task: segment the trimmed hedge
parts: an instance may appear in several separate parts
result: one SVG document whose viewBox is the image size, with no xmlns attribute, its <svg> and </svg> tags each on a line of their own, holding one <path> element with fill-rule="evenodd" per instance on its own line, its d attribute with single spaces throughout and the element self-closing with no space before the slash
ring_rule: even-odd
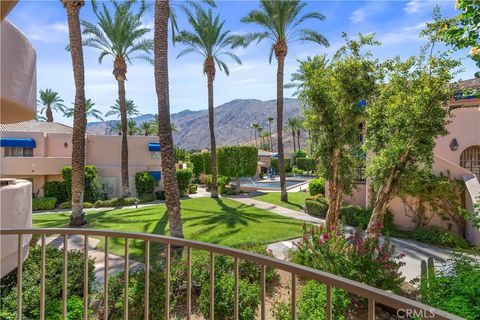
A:
<svg viewBox="0 0 480 320">
<path fill-rule="evenodd" d="M 141 172 L 137 172 L 135 175 L 135 185 L 137 193 L 139 197 L 143 197 L 154 193 L 155 185 L 155 180 L 153 176 L 148 172 L 147 171 L 143 171 Z"/>
<path fill-rule="evenodd" d="M 38 210 L 50 210 L 55 209 L 57 203 L 57 199 L 53 197 L 36 197 L 32 199 L 32 209 L 33 211 Z"/>
<path fill-rule="evenodd" d="M 192 171 L 195 176 L 198 177 L 201 173 L 208 174 L 206 175 L 211 174 L 211 156 L 210 152 L 203 152 L 199 153 L 195 153 L 190 155 L 190 162 L 192 163 L 193 167 Z"/>
<path fill-rule="evenodd" d="M 297 168 L 304 171 L 315 171 L 316 167 L 315 159 L 311 158 L 298 158 L 295 160 Z"/>
<path fill-rule="evenodd" d="M 309 189 L 310 195 L 314 196 L 320 194 L 325 194 L 325 180 L 322 178 L 316 178 L 318 179 L 314 179 L 309 182 Z"/>
<path fill-rule="evenodd" d="M 66 189 L 65 183 L 62 181 L 50 181 L 45 183 L 43 187 L 44 191 L 44 196 L 47 197 L 51 197 L 56 198 L 58 202 L 64 202 L 69 199 Z"/>
<path fill-rule="evenodd" d="M 191 178 L 192 180 L 192 173 L 193 172 L 188 169 L 180 169 L 176 171 L 176 172 L 178 187 L 181 196 L 188 194 L 188 190 L 190 183 Z"/>
<path fill-rule="evenodd" d="M 95 202 L 98 198 L 98 190 L 100 189 L 99 176 L 96 167 L 88 164 L 85 168 L 85 180 L 84 201 L 89 202 Z M 67 193 L 67 200 L 71 199 L 72 171 L 72 166 L 67 166 L 62 169 L 62 174 L 64 181 L 65 185 L 65 189 Z"/>
<path fill-rule="evenodd" d="M 329 207 L 328 202 L 329 201 L 325 198 L 320 196 L 314 196 L 316 197 L 311 197 L 306 199 L 305 202 L 305 209 L 307 213 L 307 214 L 318 217 L 325 218 Z"/>
<path fill-rule="evenodd" d="M 156 191 L 155 194 L 157 200 L 165 200 L 165 193 L 162 189 L 162 191 Z"/>
<path fill-rule="evenodd" d="M 359 226 L 364 228 L 368 225 L 371 215 L 371 211 L 364 209 L 357 205 L 348 205 L 341 208 L 340 213 L 340 218 L 344 224 L 356 227 Z"/>
<path fill-rule="evenodd" d="M 117 207 L 118 205 L 118 198 L 114 198 L 116 197 L 106 200 L 98 200 L 94 203 L 94 207 L 96 208 L 109 207 Z"/>
<path fill-rule="evenodd" d="M 192 184 L 190 185 L 189 186 L 189 194 L 193 194 L 197 193 L 197 186 L 196 184 Z"/>
<path fill-rule="evenodd" d="M 233 178 L 247 177 L 251 177 L 255 175 L 257 169 L 258 155 L 258 148 L 247 146 L 230 146 L 228 147 L 223 147 L 218 149 L 217 157 L 218 173 L 221 175 Z"/>
<path fill-rule="evenodd" d="M 157 200 L 157 198 L 156 194 L 152 193 L 153 194 L 150 194 L 140 197 L 139 200 L 140 203 L 151 202 Z"/>
<path fill-rule="evenodd" d="M 72 206 L 71 201 L 67 201 L 62 203 L 61 202 L 60 207 L 62 209 L 71 209 Z M 88 202 L 84 202 L 83 204 L 83 208 L 92 208 L 94 207 L 92 203 Z"/>
</svg>

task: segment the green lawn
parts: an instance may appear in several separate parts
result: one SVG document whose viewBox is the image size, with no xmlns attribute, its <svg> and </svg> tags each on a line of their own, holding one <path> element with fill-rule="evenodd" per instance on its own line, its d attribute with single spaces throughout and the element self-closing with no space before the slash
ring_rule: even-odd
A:
<svg viewBox="0 0 480 320">
<path fill-rule="evenodd" d="M 270 193 L 265 193 L 255 197 L 256 200 L 262 201 L 273 204 L 279 206 L 285 207 L 289 209 L 303 211 L 304 206 L 306 198 L 311 195 L 307 192 L 288 192 L 288 202 L 282 202 L 280 199 L 280 192 L 268 192 Z"/>
<path fill-rule="evenodd" d="M 268 243 L 297 237 L 301 236 L 302 222 L 277 215 L 261 209 L 245 205 L 229 199 L 196 198 L 182 201 L 182 216 L 185 238 L 190 239 L 230 246 L 237 246 L 248 243 Z M 129 231 L 134 232 L 144 232 L 165 235 L 169 235 L 168 222 L 164 204 L 134 209 L 123 209 L 100 211 L 91 211 L 87 213 L 88 228 Z M 33 226 L 39 228 L 68 227 L 69 214 L 64 213 L 56 214 L 33 214 Z M 144 242 L 131 240 L 130 245 L 131 257 L 138 260 L 143 260 Z M 124 239 L 115 238 L 110 240 L 111 246 L 109 246 L 112 253 L 123 255 L 124 249 Z M 151 251 L 156 252 L 162 248 L 154 246 Z M 103 249 L 103 238 L 98 246 Z"/>
</svg>

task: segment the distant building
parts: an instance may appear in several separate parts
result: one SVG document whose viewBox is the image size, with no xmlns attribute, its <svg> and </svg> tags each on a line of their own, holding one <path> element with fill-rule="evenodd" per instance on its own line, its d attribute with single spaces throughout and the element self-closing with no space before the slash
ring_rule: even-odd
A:
<svg viewBox="0 0 480 320">
<path fill-rule="evenodd" d="M 32 182 L 32 192 L 39 195 L 43 195 L 43 186 L 47 181 L 63 180 L 61 173 L 63 167 L 71 165 L 72 145 L 72 128 L 63 124 L 34 121 L 29 121 L 11 124 L 0 124 L 1 170 L 1 177 L 23 179 Z M 121 196 L 121 136 L 111 136 L 86 134 L 86 165 L 95 165 L 100 176 L 100 182 L 105 185 L 111 196 Z M 136 195 L 134 178 L 136 173 L 140 171 L 150 171 L 157 182 L 157 189 L 162 189 L 160 154 L 160 147 L 157 136 L 128 136 L 129 158 L 129 184 L 131 193 Z"/>
</svg>

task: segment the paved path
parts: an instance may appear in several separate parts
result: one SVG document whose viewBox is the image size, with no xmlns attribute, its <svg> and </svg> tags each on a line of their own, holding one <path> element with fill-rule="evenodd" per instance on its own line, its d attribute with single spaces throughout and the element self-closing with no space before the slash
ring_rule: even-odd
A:
<svg viewBox="0 0 480 320">
<path fill-rule="evenodd" d="M 415 241 L 395 238 L 391 238 L 391 242 L 396 246 L 396 254 L 402 253 L 406 255 L 402 260 L 406 264 L 400 268 L 402 273 L 406 278 L 406 282 L 420 276 L 420 269 L 421 261 L 432 257 L 437 264 L 445 263 L 454 253 L 449 250 Z M 264 209 L 277 214 L 295 219 L 317 224 L 324 224 L 324 219 L 313 217 L 301 211 L 293 210 L 247 197 L 248 196 L 231 196 L 233 200 L 238 201 L 247 205 L 252 205 L 259 208 Z M 300 242 L 300 238 L 297 239 L 282 241 L 270 244 L 268 247 L 276 257 L 283 260 L 287 259 L 290 251 L 295 249 L 294 243 Z M 350 226 L 347 230 L 353 231 L 355 229 Z"/>
</svg>

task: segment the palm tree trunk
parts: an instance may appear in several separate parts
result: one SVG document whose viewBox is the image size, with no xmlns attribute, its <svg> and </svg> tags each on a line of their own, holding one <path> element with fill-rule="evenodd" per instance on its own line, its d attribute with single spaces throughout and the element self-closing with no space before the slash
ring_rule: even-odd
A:
<svg viewBox="0 0 480 320">
<path fill-rule="evenodd" d="M 75 87 L 75 96 L 74 121 L 72 139 L 72 192 L 72 214 L 70 217 L 70 226 L 80 226 L 86 224 L 85 215 L 83 211 L 83 203 L 85 180 L 84 181 L 85 153 L 85 142 L 86 120 L 84 68 L 83 52 L 81 34 L 79 15 L 80 8 L 84 5 L 84 1 L 62 1 L 67 12 L 68 20 L 70 44 Z M 48 108 L 47 110 L 47 118 L 48 116 Z"/>
<path fill-rule="evenodd" d="M 295 129 L 292 129 L 292 136 L 293 144 L 294 152 L 296 152 L 296 144 L 295 133 Z"/>
<path fill-rule="evenodd" d="M 255 143 L 256 148 L 258 149 L 257 136 L 257 130 L 255 127 L 254 131 Z"/>
<path fill-rule="evenodd" d="M 128 128 L 126 109 L 125 84 L 125 80 L 121 79 L 117 79 L 118 87 L 118 91 L 119 103 L 120 109 L 122 134 L 121 155 L 121 173 L 122 195 L 124 197 L 130 196 L 129 187 L 128 162 L 128 139 L 127 137 L 129 133 Z"/>
<path fill-rule="evenodd" d="M 218 198 L 217 170 L 216 159 L 217 161 L 216 152 L 216 145 L 214 127 L 214 109 L 213 86 L 213 74 L 210 72 L 207 73 L 208 87 L 208 103 L 209 125 L 210 132 L 211 154 L 212 179 L 211 198 Z"/>
<path fill-rule="evenodd" d="M 297 146 L 299 151 L 301 150 L 300 141 L 300 129 L 297 129 L 297 139 L 298 141 Z"/>
<path fill-rule="evenodd" d="M 51 108 L 49 105 L 46 109 L 45 113 L 46 115 L 46 121 L 48 122 L 52 122 L 54 121 L 53 117 L 53 113 Z"/>
<path fill-rule="evenodd" d="M 161 147 L 161 164 L 164 181 L 165 200 L 170 228 L 170 236 L 183 238 L 183 230 L 181 216 L 180 200 L 176 173 L 174 151 L 172 132 L 170 122 L 169 95 L 168 66 L 168 22 L 170 14 L 169 1 L 155 1 L 155 8 L 154 41 L 154 55 L 155 63 L 154 67 L 155 85 L 158 102 L 158 130 L 159 140 Z"/>
<path fill-rule="evenodd" d="M 282 135 L 283 131 L 283 109 L 284 101 L 283 97 L 284 69 L 284 63 L 286 52 L 286 47 L 284 52 L 277 55 L 278 62 L 277 71 L 277 124 L 278 156 L 278 166 L 280 179 L 281 197 L 281 201 L 288 201 L 288 198 L 286 190 L 286 180 L 285 173 L 284 156 L 283 139 Z"/>
<path fill-rule="evenodd" d="M 271 126 L 271 122 L 269 122 L 269 135 L 270 147 L 270 151 L 273 152 L 273 142 L 272 133 Z"/>
</svg>

